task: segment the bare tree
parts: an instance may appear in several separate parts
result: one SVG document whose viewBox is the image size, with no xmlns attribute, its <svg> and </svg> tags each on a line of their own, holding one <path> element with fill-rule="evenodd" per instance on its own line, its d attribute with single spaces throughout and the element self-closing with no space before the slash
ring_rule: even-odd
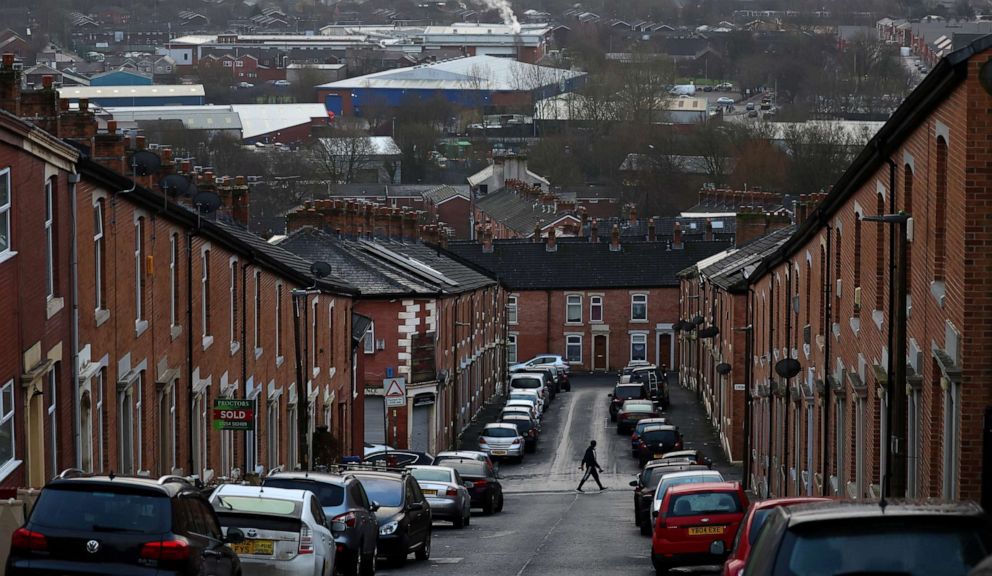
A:
<svg viewBox="0 0 992 576">
<path fill-rule="evenodd" d="M 325 178 L 333 184 L 350 183 L 355 182 L 360 173 L 374 166 L 377 153 L 375 145 L 369 136 L 362 132 L 351 130 L 332 131 L 333 137 L 317 138 L 309 148 L 310 153 L 316 166 L 321 170 Z"/>
</svg>

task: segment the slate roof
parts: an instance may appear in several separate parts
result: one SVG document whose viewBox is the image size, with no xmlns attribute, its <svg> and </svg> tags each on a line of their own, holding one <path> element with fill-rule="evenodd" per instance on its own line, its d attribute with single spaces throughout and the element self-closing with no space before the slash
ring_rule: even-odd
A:
<svg viewBox="0 0 992 576">
<path fill-rule="evenodd" d="M 736 216 L 689 217 L 679 216 L 677 217 L 664 217 L 656 218 L 655 232 L 657 237 L 669 240 L 674 236 L 675 223 L 680 222 L 683 238 L 688 239 L 701 237 L 705 234 L 707 221 L 711 222 L 714 239 L 723 240 L 733 240 L 736 228 Z M 600 238 L 608 240 L 612 233 L 612 229 L 614 222 L 618 225 L 621 237 L 646 239 L 648 234 L 649 218 L 639 218 L 635 223 L 616 218 L 599 221 L 597 233 Z M 583 236 L 588 239 L 591 225 L 587 223 Z"/>
<path fill-rule="evenodd" d="M 576 214 L 570 211 L 547 212 L 537 198 L 529 199 L 521 197 L 516 191 L 504 188 L 485 195 L 477 199 L 475 204 L 477 208 L 486 214 L 493 220 L 524 236 L 532 234 L 536 224 L 545 225 L 557 220 L 564 216 Z"/>
<path fill-rule="evenodd" d="M 435 184 L 394 185 L 374 183 L 351 183 L 334 185 L 330 194 L 335 197 L 356 198 L 366 197 L 373 198 L 398 197 L 406 197 L 421 198 L 428 192 L 437 189 L 441 185 Z"/>
<path fill-rule="evenodd" d="M 432 201 L 436 206 L 452 198 L 459 197 L 469 200 L 470 189 L 468 185 L 451 185 L 443 184 L 423 193 L 423 199 Z"/>
<path fill-rule="evenodd" d="M 494 241 L 492 253 L 483 252 L 482 244 L 463 242 L 449 244 L 447 251 L 493 276 L 511 290 L 642 288 L 679 286 L 678 272 L 698 261 L 728 248 L 731 244 L 726 241 L 685 242 L 683 249 L 670 249 L 667 242 L 623 241 L 619 252 L 610 251 L 609 243 L 569 242 L 558 242 L 555 252 L 547 251 L 546 242 L 510 241 Z"/>
<path fill-rule="evenodd" d="M 756 265 L 766 256 L 782 245 L 791 235 L 795 230 L 795 226 L 791 225 L 753 240 L 740 247 L 729 251 L 725 257 L 710 263 L 698 271 L 701 275 L 708 278 L 712 283 L 725 290 L 732 291 L 742 289 L 747 285 L 741 272 L 748 265 Z"/>
</svg>

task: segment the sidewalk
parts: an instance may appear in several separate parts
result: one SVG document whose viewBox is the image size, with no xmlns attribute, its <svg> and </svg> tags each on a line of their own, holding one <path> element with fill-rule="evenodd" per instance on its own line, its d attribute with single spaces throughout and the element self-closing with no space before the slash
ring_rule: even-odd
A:
<svg viewBox="0 0 992 576">
<path fill-rule="evenodd" d="M 731 463 L 722 449 L 716 429 L 712 426 L 706 415 L 705 409 L 693 391 L 683 387 L 678 383 L 677 373 L 672 372 L 670 376 L 669 390 L 671 406 L 667 412 L 684 436 L 686 449 L 699 449 L 713 461 L 713 468 L 721 472 L 727 480 L 741 481 L 743 468 L 741 463 Z"/>
<path fill-rule="evenodd" d="M 457 442 L 458 449 L 463 450 L 479 450 L 478 437 L 485 425 L 489 423 L 498 421 L 499 416 L 502 409 L 505 404 L 505 396 L 501 394 L 492 397 L 488 403 L 481 408 L 473 418 L 469 425 L 459 435 Z"/>
</svg>

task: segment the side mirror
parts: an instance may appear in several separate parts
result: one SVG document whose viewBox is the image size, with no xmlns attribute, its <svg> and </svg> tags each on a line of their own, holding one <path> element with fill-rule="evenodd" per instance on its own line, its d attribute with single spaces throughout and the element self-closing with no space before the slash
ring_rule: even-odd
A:
<svg viewBox="0 0 992 576">
<path fill-rule="evenodd" d="M 376 501 L 371 501 L 370 505 L 369 507 L 370 511 L 375 512 L 381 507 L 379 503 Z"/>
<path fill-rule="evenodd" d="M 245 536 L 241 529 L 236 527 L 229 527 L 223 541 L 228 544 L 239 544 L 245 542 Z"/>
<path fill-rule="evenodd" d="M 419 511 L 424 509 L 424 504 L 421 502 L 413 502 L 408 505 L 407 509 L 410 511 Z"/>
<path fill-rule="evenodd" d="M 629 486 L 633 487 L 637 487 L 638 485 L 638 481 L 636 480 L 634 480 L 629 482 Z"/>
<path fill-rule="evenodd" d="M 470 489 L 474 488 L 474 483 L 470 481 L 467 481 L 463 483 L 463 485 L 466 489 Z"/>
<path fill-rule="evenodd" d="M 724 542 L 721 540 L 717 540 L 712 542 L 709 548 L 710 554 L 718 556 L 724 555 L 726 550 Z"/>
</svg>

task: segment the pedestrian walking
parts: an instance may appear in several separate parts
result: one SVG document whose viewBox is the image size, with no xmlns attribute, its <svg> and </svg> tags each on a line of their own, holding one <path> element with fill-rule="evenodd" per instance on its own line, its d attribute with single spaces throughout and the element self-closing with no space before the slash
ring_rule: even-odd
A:
<svg viewBox="0 0 992 576">
<path fill-rule="evenodd" d="M 606 489 L 602 484 L 599 477 L 599 472 L 604 471 L 599 465 L 595 454 L 596 441 L 592 440 L 586 450 L 579 466 L 580 470 L 585 469 L 585 473 L 576 491 L 583 492 L 582 487 L 591 475 L 601 491 Z"/>
</svg>

